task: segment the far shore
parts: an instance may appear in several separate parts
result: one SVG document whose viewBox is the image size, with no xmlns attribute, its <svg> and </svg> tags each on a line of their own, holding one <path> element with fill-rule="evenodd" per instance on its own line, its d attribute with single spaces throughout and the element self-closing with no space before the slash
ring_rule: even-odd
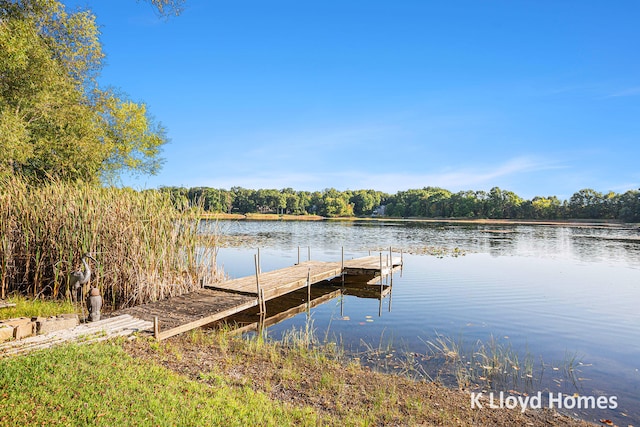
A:
<svg viewBox="0 0 640 427">
<path fill-rule="evenodd" d="M 622 226 L 633 227 L 637 227 L 637 224 L 627 223 L 616 220 L 588 220 L 584 219 L 546 220 L 504 219 L 453 218 L 429 218 L 409 217 L 405 218 L 391 217 L 325 217 L 317 215 L 268 214 L 252 213 L 243 214 L 235 213 L 202 213 L 201 219 L 224 220 L 235 220 L 292 221 L 357 221 L 412 222 L 466 224 L 509 225 L 537 225 L 558 226 L 581 227 L 591 227 L 595 226 L 606 227 L 618 227 Z"/>
</svg>

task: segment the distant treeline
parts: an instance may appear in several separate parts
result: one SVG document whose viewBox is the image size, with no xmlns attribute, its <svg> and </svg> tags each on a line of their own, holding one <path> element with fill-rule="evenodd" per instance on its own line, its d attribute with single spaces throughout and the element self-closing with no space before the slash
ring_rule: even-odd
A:
<svg viewBox="0 0 640 427">
<path fill-rule="evenodd" d="M 569 200 L 560 200 L 556 196 L 536 197 L 527 201 L 513 192 L 494 187 L 489 191 L 463 191 L 455 193 L 442 188 L 432 187 L 402 191 L 392 195 L 373 190 L 339 191 L 333 188 L 314 192 L 298 191 L 288 188 L 280 190 L 272 189 L 256 190 L 234 187 L 229 190 L 204 187 L 185 188 L 181 187 L 162 187 L 161 191 L 170 192 L 175 205 L 200 204 L 208 212 L 239 213 L 270 213 L 302 215 L 313 214 L 330 217 L 365 216 L 445 218 L 535 219 L 539 220 L 560 219 L 611 219 L 629 222 L 640 222 L 640 190 L 630 190 L 623 194 L 611 192 L 601 193 L 591 189 L 583 189 L 573 194 Z"/>
</svg>

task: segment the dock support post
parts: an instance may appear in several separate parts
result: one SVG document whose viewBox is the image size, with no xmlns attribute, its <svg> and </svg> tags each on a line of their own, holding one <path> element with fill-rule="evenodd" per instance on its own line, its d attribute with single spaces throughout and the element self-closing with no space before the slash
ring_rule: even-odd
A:
<svg viewBox="0 0 640 427">
<path fill-rule="evenodd" d="M 263 297 L 262 299 L 263 294 L 261 290 L 259 279 L 259 272 L 258 259 L 257 255 L 254 255 L 256 281 L 257 295 L 260 314 L 263 314 Z"/>
<path fill-rule="evenodd" d="M 298 256 L 297 255 L 298 262 L 297 260 L 297 265 L 300 264 L 300 246 L 298 246 L 297 249 L 297 254 Z"/>
<path fill-rule="evenodd" d="M 308 246 L 308 261 L 312 260 L 310 258 L 310 246 Z"/>
<path fill-rule="evenodd" d="M 264 294 L 264 289 L 261 288 L 260 291 L 261 307 L 261 314 L 264 318 L 266 315 L 266 300 Z"/>
<path fill-rule="evenodd" d="M 393 266 L 394 268 L 393 261 L 393 256 L 392 247 L 389 248 L 390 264 L 390 286 L 394 285 L 393 284 Z"/>
<path fill-rule="evenodd" d="M 261 313 L 259 316 L 258 326 L 257 331 L 258 335 L 260 338 L 264 338 L 266 336 L 265 331 L 265 323 L 266 317 L 264 313 Z"/>
<path fill-rule="evenodd" d="M 342 246 L 341 257 L 341 282 L 343 289 L 344 287 L 345 278 L 344 267 L 344 246 Z"/>
<path fill-rule="evenodd" d="M 307 309 L 308 313 L 310 311 L 311 301 L 311 289 L 310 272 L 310 268 L 308 269 L 307 282 Z"/>
<path fill-rule="evenodd" d="M 153 320 L 154 328 L 154 337 L 158 342 L 159 340 L 159 323 L 158 316 L 154 316 L 154 322 Z"/>
<path fill-rule="evenodd" d="M 379 317 L 381 317 L 382 313 L 383 289 L 384 289 L 383 272 L 382 256 L 382 252 L 380 252 L 380 288 Z"/>
</svg>

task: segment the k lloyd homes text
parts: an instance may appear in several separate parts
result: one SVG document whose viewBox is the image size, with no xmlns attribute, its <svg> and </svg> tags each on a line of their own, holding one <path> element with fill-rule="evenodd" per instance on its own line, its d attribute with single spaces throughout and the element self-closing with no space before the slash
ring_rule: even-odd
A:
<svg viewBox="0 0 640 427">
<path fill-rule="evenodd" d="M 474 392 L 470 394 L 471 400 L 471 407 L 480 409 L 485 408 L 498 409 L 502 408 L 513 409 L 519 408 L 523 413 L 528 409 L 541 409 L 543 406 L 543 393 L 539 391 L 536 395 L 523 396 L 505 395 L 504 391 L 496 395 L 492 392 L 485 395 L 483 392 L 476 393 Z M 566 395 L 562 393 L 558 393 L 548 392 L 546 403 L 549 408 L 566 409 L 616 409 L 618 405 L 617 400 L 617 396 L 592 396 Z"/>
</svg>

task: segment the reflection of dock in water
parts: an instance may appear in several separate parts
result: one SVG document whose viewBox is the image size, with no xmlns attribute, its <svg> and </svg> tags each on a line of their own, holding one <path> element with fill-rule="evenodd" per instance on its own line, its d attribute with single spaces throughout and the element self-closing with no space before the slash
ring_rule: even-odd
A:
<svg viewBox="0 0 640 427">
<path fill-rule="evenodd" d="M 217 325 L 226 325 L 231 327 L 235 333 L 242 333 L 253 331 L 260 333 L 264 329 L 303 313 L 309 313 L 311 309 L 334 299 L 340 298 L 341 317 L 344 316 L 344 295 L 353 296 L 358 298 L 375 299 L 379 300 L 379 315 L 382 315 L 382 302 L 388 295 L 389 299 L 389 311 L 391 311 L 391 299 L 392 285 L 389 274 L 383 276 L 371 274 L 363 276 L 344 275 L 310 288 L 310 293 L 305 289 L 298 290 L 268 301 L 266 305 L 266 313 L 261 314 L 258 307 L 250 308 L 220 321 Z"/>
<path fill-rule="evenodd" d="M 360 276 L 344 276 L 344 278 L 337 278 L 330 281 L 329 284 L 336 287 L 341 286 L 346 295 L 352 295 L 361 298 L 366 298 L 381 299 L 385 297 L 391 292 L 392 286 L 391 276 L 392 270 L 390 272 L 381 276 L 377 274 L 364 275 Z M 396 267 L 393 271 L 400 268 Z"/>
<path fill-rule="evenodd" d="M 390 292 L 394 268 L 402 266 L 402 256 L 393 256 L 391 249 L 388 254 L 382 254 L 337 262 L 305 261 L 292 266 L 268 272 L 261 272 L 258 256 L 255 261 L 255 275 L 217 283 L 187 294 L 127 309 L 120 311 L 136 317 L 154 322 L 154 334 L 157 339 L 163 339 L 222 320 L 246 310 L 255 310 L 266 322 L 266 314 L 271 312 L 272 301 L 286 296 L 286 300 L 297 304 L 285 310 L 290 315 L 302 305 L 302 310 L 311 308 L 314 299 L 325 298 L 317 304 L 336 297 L 335 290 L 346 294 L 380 299 L 380 314 L 382 299 Z M 368 282 L 359 288 L 346 286 L 352 282 L 352 277 L 365 276 Z M 304 295 L 303 304 L 295 291 Z M 322 293 L 323 286 L 329 287 L 330 292 Z M 273 316 L 286 316 L 283 311 Z M 370 284 L 371 280 L 378 280 L 377 284 Z M 335 280 L 339 280 L 338 290 Z M 383 280 L 391 280 L 386 285 Z"/>
<path fill-rule="evenodd" d="M 342 296 L 342 290 L 323 286 L 321 287 L 312 287 L 311 292 L 311 301 L 307 301 L 308 294 L 306 290 L 298 290 L 267 302 L 266 313 L 261 314 L 257 307 L 252 308 L 227 318 L 220 322 L 231 326 L 236 333 L 242 333 L 250 331 L 258 331 L 263 328 L 271 326 L 305 312 L 315 307 L 331 300 Z"/>
</svg>

